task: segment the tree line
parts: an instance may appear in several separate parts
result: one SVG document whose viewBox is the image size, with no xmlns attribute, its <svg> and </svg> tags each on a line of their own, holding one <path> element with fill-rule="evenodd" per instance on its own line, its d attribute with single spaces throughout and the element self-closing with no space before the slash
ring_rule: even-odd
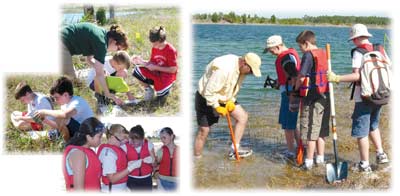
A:
<svg viewBox="0 0 400 196">
<path fill-rule="evenodd" d="M 269 17 L 258 16 L 257 14 L 252 15 L 248 14 L 237 14 L 234 12 L 225 13 L 219 12 L 210 13 L 196 14 L 193 17 L 194 21 L 199 22 L 223 23 L 244 24 L 275 24 L 296 25 L 319 24 L 345 25 L 349 25 L 357 23 L 360 23 L 368 25 L 374 25 L 385 26 L 390 24 L 390 20 L 388 17 L 368 16 L 340 16 L 336 15 L 332 16 L 310 16 L 306 15 L 301 18 L 277 18 L 274 14 Z"/>
</svg>

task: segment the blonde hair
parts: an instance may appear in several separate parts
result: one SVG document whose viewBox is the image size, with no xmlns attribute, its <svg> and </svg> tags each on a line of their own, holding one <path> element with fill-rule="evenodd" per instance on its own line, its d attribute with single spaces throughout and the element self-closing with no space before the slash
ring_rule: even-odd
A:
<svg viewBox="0 0 400 196">
<path fill-rule="evenodd" d="M 131 65 L 130 58 L 129 54 L 125 51 L 118 51 L 113 55 L 112 59 L 118 63 L 119 64 L 120 64 L 124 65 L 126 69 L 129 69 L 130 65 Z"/>
<path fill-rule="evenodd" d="M 112 124 L 108 130 L 107 129 L 106 136 L 108 140 L 112 135 L 121 134 L 129 134 L 129 133 L 123 125 L 119 124 Z"/>
</svg>

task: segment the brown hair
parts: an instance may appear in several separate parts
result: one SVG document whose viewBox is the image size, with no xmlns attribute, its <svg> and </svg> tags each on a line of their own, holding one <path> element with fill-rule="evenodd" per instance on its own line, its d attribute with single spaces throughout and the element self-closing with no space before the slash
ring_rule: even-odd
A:
<svg viewBox="0 0 400 196">
<path fill-rule="evenodd" d="M 110 29 L 107 33 L 107 38 L 110 39 L 110 38 L 116 41 L 117 45 L 118 45 L 122 46 L 124 50 L 127 50 L 129 47 L 128 39 L 125 32 L 124 31 L 121 26 L 117 24 L 113 24 L 110 28 Z"/>
<path fill-rule="evenodd" d="M 166 39 L 166 32 L 165 27 L 161 26 L 157 27 L 155 27 L 149 31 L 149 39 L 151 43 L 159 41 L 160 42 L 164 42 Z"/>
<path fill-rule="evenodd" d="M 129 134 L 129 133 L 123 125 L 119 124 L 112 124 L 108 130 L 107 128 L 106 135 L 107 139 L 109 139 L 112 135 L 119 134 Z"/>
<path fill-rule="evenodd" d="M 130 130 L 129 136 L 132 140 L 135 139 L 144 139 L 144 130 L 141 125 L 137 125 L 133 127 Z"/>
<path fill-rule="evenodd" d="M 122 64 L 124 65 L 126 69 L 130 69 L 129 68 L 131 64 L 130 58 L 127 52 L 125 51 L 118 51 L 113 55 L 112 59 L 118 63 L 118 64 Z"/>
<path fill-rule="evenodd" d="M 31 93 L 33 92 L 30 86 L 24 81 L 23 81 L 19 83 L 18 84 L 15 90 L 15 94 L 14 95 L 16 100 L 19 100 L 21 97 L 26 95 L 26 93 Z"/>
<path fill-rule="evenodd" d="M 313 32 L 309 30 L 305 30 L 299 34 L 296 38 L 296 42 L 300 44 L 304 44 L 307 41 L 314 45 L 316 45 L 316 37 L 314 33 L 315 32 Z"/>
</svg>

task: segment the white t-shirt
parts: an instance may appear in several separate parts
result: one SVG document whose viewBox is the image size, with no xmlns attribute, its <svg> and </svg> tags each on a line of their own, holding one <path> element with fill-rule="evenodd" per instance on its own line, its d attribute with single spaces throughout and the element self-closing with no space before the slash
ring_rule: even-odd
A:
<svg viewBox="0 0 400 196">
<path fill-rule="evenodd" d="M 81 123 L 85 120 L 90 117 L 94 117 L 94 114 L 87 101 L 82 98 L 78 96 L 72 96 L 71 100 L 68 103 L 61 106 L 61 110 L 65 111 L 66 110 L 71 108 L 75 109 L 77 113 L 73 116 L 71 117 L 73 118 L 80 123 Z"/>
<path fill-rule="evenodd" d="M 52 110 L 52 105 L 48 99 L 44 94 L 36 92 L 34 92 L 35 97 L 34 98 L 32 102 L 28 104 L 27 109 L 27 115 L 33 115 L 33 114 L 35 111 L 43 109 Z M 46 119 L 50 120 L 54 120 L 54 117 L 50 116 L 46 116 Z"/>
<path fill-rule="evenodd" d="M 104 63 L 104 67 L 103 68 L 105 72 L 105 76 L 108 76 L 116 71 L 111 65 L 110 61 L 112 58 L 112 56 L 106 56 L 105 59 Z M 88 86 L 92 83 L 96 75 L 96 72 L 94 68 L 93 67 L 89 69 L 88 76 L 86 81 Z"/>
<path fill-rule="evenodd" d="M 105 176 L 108 174 L 113 174 L 117 172 L 117 168 L 116 163 L 118 157 L 115 151 L 108 147 L 104 147 L 100 153 L 99 158 L 99 159 L 102 164 L 102 175 Z M 119 191 L 126 191 L 127 187 L 126 183 L 121 183 L 119 184 L 113 184 L 112 187 L 112 191 L 118 190 Z M 109 186 L 104 184 L 102 184 L 101 189 L 102 192 L 109 192 Z"/>
<path fill-rule="evenodd" d="M 151 154 L 152 149 L 153 151 L 154 145 L 151 141 L 150 141 L 148 141 L 148 149 Z M 149 175 L 143 176 L 135 176 L 129 175 L 130 177 L 139 178 L 145 178 L 151 175 L 150 173 Z M 135 149 L 137 153 L 140 153 L 141 149 L 141 146 L 140 146 L 136 148 Z M 127 152 L 126 145 L 121 146 L 122 149 L 126 152 Z M 144 158 L 146 157 L 142 157 L 142 159 Z"/>
</svg>

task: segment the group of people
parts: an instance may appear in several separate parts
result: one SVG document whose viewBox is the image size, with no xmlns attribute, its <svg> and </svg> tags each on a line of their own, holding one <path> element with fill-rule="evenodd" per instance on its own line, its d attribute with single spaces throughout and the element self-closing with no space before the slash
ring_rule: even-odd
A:
<svg viewBox="0 0 400 196">
<path fill-rule="evenodd" d="M 178 172 L 178 157 L 179 147 L 174 143 L 175 136 L 172 129 L 167 127 L 162 128 L 159 133 L 160 140 L 163 144 L 162 147 L 155 152 L 155 148 L 153 143 L 145 138 L 145 132 L 141 125 L 134 126 L 128 131 L 122 124 L 113 124 L 107 127 L 95 117 L 91 117 L 83 121 L 83 122 L 73 137 L 69 140 L 63 154 L 63 172 L 67 191 L 96 191 L 109 192 L 118 191 L 153 190 L 153 175 L 158 171 L 157 183 L 159 190 L 176 190 L 177 186 Z M 101 144 L 102 134 L 105 133 L 107 139 L 106 143 Z M 97 153 L 92 149 L 97 147 Z"/>
<path fill-rule="evenodd" d="M 316 36 L 314 32 L 307 30 L 300 32 L 295 40 L 303 55 L 301 59 L 295 49 L 286 47 L 280 35 L 273 35 L 267 38 L 264 53 L 270 53 L 276 57 L 275 65 L 277 76 L 275 88 L 280 90 L 281 94 L 279 121 L 284 132 L 287 144 L 287 150 L 284 155 L 290 158 L 296 157 L 295 142 L 299 145 L 301 133 L 306 134 L 307 142 L 307 151 L 302 168 L 309 171 L 315 165 L 325 164 L 325 140 L 329 133 L 330 111 L 329 82 L 355 82 L 355 106 L 352 118 L 353 122 L 351 134 L 357 141 L 361 160 L 355 165 L 355 169 L 362 172 L 370 172 L 369 153 L 369 136 L 375 147 L 377 164 L 383 164 L 389 162 L 387 155 L 383 150 L 379 125 L 380 114 L 382 106 L 367 102 L 361 97 L 360 73 L 363 68 L 363 55 L 368 52 L 377 51 L 382 55 L 386 62 L 391 62 L 382 46 L 371 43 L 368 38 L 372 36 L 364 24 L 356 24 L 351 28 L 349 41 L 353 42 L 355 48 L 351 50 L 352 73 L 345 75 L 337 75 L 333 72 L 328 70 L 327 52 L 322 48 L 318 48 Z M 248 119 L 248 115 L 235 98 L 246 75 L 252 74 L 257 77 L 261 76 L 260 68 L 262 60 L 256 53 L 247 53 L 241 57 L 231 54 L 218 57 L 214 59 L 207 65 L 205 73 L 200 79 L 195 98 L 195 106 L 197 121 L 199 127 L 194 146 L 194 155 L 199 159 L 202 155 L 202 151 L 212 124 L 218 122 L 219 117 L 230 113 L 236 122 L 234 134 L 236 143 L 232 143 L 229 154 L 229 158 L 235 159 L 235 148 L 241 158 L 251 155 L 252 149 L 241 148 L 240 143 Z M 299 111 L 300 113 L 300 131 L 296 128 Z"/>
<path fill-rule="evenodd" d="M 125 81 L 129 75 L 127 71 L 133 63 L 134 66 L 132 74 L 141 84 L 144 88 L 144 101 L 152 100 L 156 91 L 157 102 L 164 103 L 166 97 L 169 93 L 176 79 L 176 75 L 178 70 L 177 57 L 177 51 L 172 44 L 166 41 L 167 36 L 165 27 L 161 26 L 152 28 L 149 32 L 148 38 L 152 45 L 151 57 L 148 61 L 139 56 L 134 56 L 130 57 L 126 51 L 130 46 L 127 34 L 119 25 L 112 25 L 108 31 L 91 23 L 76 23 L 64 27 L 61 32 L 62 44 L 62 56 L 63 60 L 62 69 L 63 73 L 73 78 L 76 77 L 75 70 L 72 61 L 72 55 L 81 55 L 86 56 L 86 62 L 91 68 L 87 81 L 89 87 L 94 91 L 99 103 L 113 103 L 119 105 L 126 103 L 136 103 L 138 102 L 132 94 L 127 90 L 122 91 L 126 93 L 128 100 L 124 101 L 115 95 L 119 90 L 112 87 L 113 85 L 106 81 L 107 76 L 121 77 Z M 111 56 L 106 56 L 108 53 L 115 53 Z"/>
</svg>

